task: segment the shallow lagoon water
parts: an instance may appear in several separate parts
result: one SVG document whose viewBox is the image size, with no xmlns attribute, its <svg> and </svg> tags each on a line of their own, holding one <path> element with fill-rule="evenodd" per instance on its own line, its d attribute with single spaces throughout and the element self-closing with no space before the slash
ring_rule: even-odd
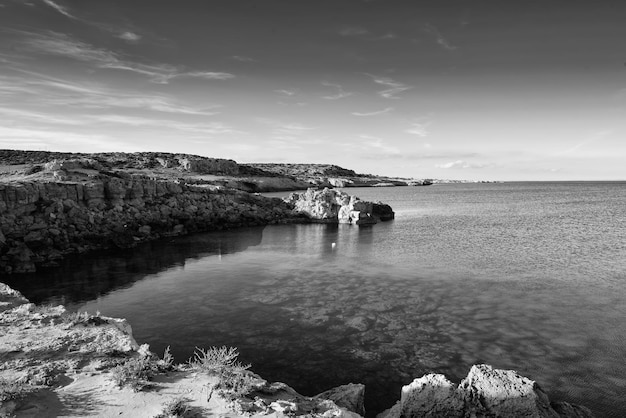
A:
<svg viewBox="0 0 626 418">
<path fill-rule="evenodd" d="M 626 380 L 626 183 L 504 183 L 356 189 L 346 191 L 368 200 L 382 200 L 396 210 L 396 220 L 367 227 L 320 225 L 281 225 L 210 233 L 145 244 L 131 251 L 109 252 L 68 259 L 61 267 L 7 281 L 35 302 L 65 303 L 69 308 L 128 318 L 138 342 L 147 342 L 158 353 L 170 344 L 177 362 L 191 357 L 194 346 L 230 345 L 239 347 L 242 361 L 253 363 L 253 370 L 267 379 L 283 381 L 309 395 L 349 382 L 366 383 L 368 413 L 378 412 L 398 400 L 401 386 L 430 371 L 444 373 L 457 383 L 475 363 L 485 362 L 500 368 L 510 368 L 541 383 L 553 400 L 565 400 L 589 406 L 599 416 L 623 416 L 626 406 L 623 394 Z"/>
</svg>

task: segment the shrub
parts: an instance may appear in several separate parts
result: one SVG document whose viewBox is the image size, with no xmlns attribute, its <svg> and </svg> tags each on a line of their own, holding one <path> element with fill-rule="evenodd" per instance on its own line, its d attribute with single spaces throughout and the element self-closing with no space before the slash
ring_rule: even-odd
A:
<svg viewBox="0 0 626 418">
<path fill-rule="evenodd" d="M 216 375 L 219 380 L 215 388 L 222 397 L 233 399 L 242 397 L 250 393 L 254 387 L 255 379 L 246 371 L 251 367 L 249 364 L 244 365 L 237 361 L 238 353 L 236 348 L 223 346 L 221 347 L 211 347 L 207 349 L 197 348 L 193 357 L 188 362 L 191 368 L 212 375 Z"/>
<path fill-rule="evenodd" d="M 132 388 L 133 390 L 138 391 L 149 384 L 149 380 L 154 376 L 155 370 L 155 366 L 149 358 L 145 357 L 133 358 L 111 369 L 113 382 L 120 387 L 128 386 Z"/>
<path fill-rule="evenodd" d="M 163 358 L 156 361 L 156 365 L 159 371 L 168 371 L 173 369 L 173 362 L 174 360 L 172 354 L 171 356 L 170 347 L 168 345 L 164 351 Z"/>
<path fill-rule="evenodd" d="M 226 372 L 220 376 L 220 380 L 215 388 L 220 396 L 230 399 L 236 399 L 244 397 L 253 391 L 256 381 L 256 379 L 249 374 L 246 370 L 234 370 Z"/>
<path fill-rule="evenodd" d="M 236 349 L 238 348 L 222 346 L 223 347 L 211 347 L 205 350 L 197 347 L 193 357 L 189 359 L 188 363 L 191 367 L 193 369 L 207 373 L 211 375 L 220 375 L 235 368 L 239 368 L 243 370 L 249 369 L 250 365 L 243 365 L 236 361 L 239 354 Z"/>
<path fill-rule="evenodd" d="M 172 399 L 163 406 L 162 412 L 153 418 L 180 418 L 184 417 L 189 409 L 186 399 L 182 397 Z"/>
</svg>

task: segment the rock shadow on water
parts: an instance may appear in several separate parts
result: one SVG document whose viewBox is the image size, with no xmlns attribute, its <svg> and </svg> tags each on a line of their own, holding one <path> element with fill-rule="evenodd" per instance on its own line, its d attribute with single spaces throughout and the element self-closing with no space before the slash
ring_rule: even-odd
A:
<svg viewBox="0 0 626 418">
<path fill-rule="evenodd" d="M 132 249 L 99 251 L 83 255 L 68 256 L 56 267 L 41 268 L 37 273 L 28 273 L 20 275 L 8 275 L 0 279 L 23 294 L 35 304 L 55 304 L 70 305 L 96 299 L 116 289 L 127 288 L 151 275 L 173 268 L 184 268 L 188 262 L 211 256 L 218 256 L 240 252 L 260 244 L 263 238 L 264 226 L 234 230 L 220 231 L 178 237 L 143 243 Z"/>
</svg>

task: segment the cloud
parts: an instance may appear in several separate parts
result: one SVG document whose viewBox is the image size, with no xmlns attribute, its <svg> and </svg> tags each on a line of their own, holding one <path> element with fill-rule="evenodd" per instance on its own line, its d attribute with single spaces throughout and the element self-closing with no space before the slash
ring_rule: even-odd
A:
<svg viewBox="0 0 626 418">
<path fill-rule="evenodd" d="M 337 84 L 329 83 L 324 81 L 324 82 L 320 83 L 325 86 L 334 88 L 337 90 L 336 94 L 332 95 L 323 96 L 322 98 L 328 100 L 337 100 L 351 96 L 354 93 L 344 91 L 341 85 Z"/>
<path fill-rule="evenodd" d="M 423 30 L 428 33 L 434 36 L 436 40 L 436 43 L 445 49 L 450 51 L 458 49 L 457 47 L 451 44 L 439 31 L 436 27 L 428 23 L 424 25 Z"/>
<path fill-rule="evenodd" d="M 133 152 L 138 151 L 137 147 L 128 142 L 117 141 L 116 139 L 106 135 L 98 134 L 82 134 L 74 132 L 43 129 L 16 127 L 8 127 L 0 126 L 0 143 L 3 147 L 21 149 L 28 145 L 33 148 L 38 149 L 69 149 L 76 150 L 77 146 L 96 150 Z"/>
<path fill-rule="evenodd" d="M 360 140 L 359 145 L 361 148 L 365 148 L 366 154 L 363 154 L 364 157 L 376 159 L 377 158 L 401 158 L 402 154 L 398 148 L 387 144 L 382 138 L 376 137 L 371 135 L 361 134 L 359 136 Z M 348 145 L 353 148 L 353 144 Z"/>
<path fill-rule="evenodd" d="M 274 92 L 287 96 L 291 97 L 297 94 L 297 91 L 294 89 L 281 89 L 277 90 L 274 90 Z"/>
<path fill-rule="evenodd" d="M 30 37 L 23 41 L 24 45 L 32 51 L 37 53 L 61 56 L 87 63 L 97 68 L 132 72 L 147 76 L 151 82 L 159 84 L 166 84 L 174 78 L 187 77 L 200 78 L 208 80 L 226 80 L 236 78 L 233 74 L 222 72 L 196 71 L 186 71 L 179 67 L 168 64 L 146 64 L 138 63 L 124 59 L 112 51 L 95 47 L 87 43 L 71 38 L 67 35 L 55 32 L 49 32 L 45 34 L 37 34 L 29 33 Z"/>
<path fill-rule="evenodd" d="M 256 121 L 271 128 L 270 133 L 273 139 L 284 141 L 303 141 L 306 139 L 306 143 L 313 143 L 319 140 L 305 136 L 312 131 L 316 130 L 316 128 L 304 125 L 297 122 L 285 122 L 278 120 L 266 118 L 256 118 Z"/>
<path fill-rule="evenodd" d="M 178 130 L 186 132 L 207 135 L 240 134 L 244 133 L 233 128 L 221 122 L 212 122 L 192 123 L 169 120 L 148 118 L 142 117 L 123 115 L 110 114 L 106 115 L 90 115 L 89 118 L 96 122 L 118 125 L 126 125 L 136 127 L 150 127 L 158 129 L 169 129 Z"/>
<path fill-rule="evenodd" d="M 410 134 L 415 135 L 422 137 L 427 137 L 429 134 L 427 127 L 432 123 L 430 122 L 424 122 L 426 123 L 418 122 L 413 122 L 411 127 L 405 130 L 405 132 Z"/>
<path fill-rule="evenodd" d="M 8 108 L 0 107 L 0 115 L 2 115 L 2 119 L 6 121 L 10 118 L 24 119 L 31 122 L 36 121 L 41 123 L 50 124 L 75 125 L 83 125 L 84 123 L 74 118 L 69 118 L 52 114 L 37 112 L 14 108 Z"/>
<path fill-rule="evenodd" d="M 392 112 L 395 109 L 392 107 L 387 107 L 387 108 L 377 111 L 363 113 L 357 112 L 352 112 L 351 114 L 355 116 L 365 117 L 366 116 L 375 116 L 384 114 Z"/>
<path fill-rule="evenodd" d="M 367 73 L 364 74 L 371 77 L 374 82 L 381 85 L 389 87 L 390 88 L 377 92 L 382 97 L 388 99 L 399 99 L 396 95 L 412 88 L 413 87 L 396 81 L 388 77 L 382 77 L 374 75 Z"/>
<path fill-rule="evenodd" d="M 463 160 L 458 160 L 452 162 L 441 164 L 436 164 L 435 166 L 436 168 L 449 169 L 455 168 L 468 169 L 480 169 L 490 167 L 490 165 L 488 164 L 474 163 L 470 163 Z"/>
<path fill-rule="evenodd" d="M 56 3 L 51 0 L 43 0 L 44 3 L 58 11 L 60 13 L 71 19 L 76 19 L 76 17 L 69 13 L 67 9 L 64 7 Z"/>
<path fill-rule="evenodd" d="M 352 26 L 348 26 L 339 30 L 339 35 L 346 37 L 355 37 L 367 35 L 370 33 L 368 30 L 362 27 Z"/>
<path fill-rule="evenodd" d="M 34 72 L 21 70 L 28 77 L 11 76 L 13 77 L 0 76 L 0 95 L 5 96 L 14 101 L 24 101 L 30 99 L 38 106 L 43 105 L 47 106 L 76 108 L 80 110 L 89 109 L 133 109 L 187 115 L 210 116 L 218 114 L 214 109 L 220 106 L 214 105 L 195 107 L 181 102 L 171 96 L 159 94 L 134 93 L 127 90 L 123 91 L 105 87 L 92 83 L 88 84 L 58 79 Z"/>
<path fill-rule="evenodd" d="M 116 36 L 119 38 L 125 40 L 129 42 L 137 42 L 143 38 L 139 35 L 133 32 L 127 31 L 126 31 Z"/>
<path fill-rule="evenodd" d="M 203 78 L 209 80 L 227 80 L 235 78 L 234 74 L 223 72 L 219 72 L 197 71 L 192 72 L 188 72 L 175 75 L 173 76 L 178 77 L 192 77 Z"/>
</svg>

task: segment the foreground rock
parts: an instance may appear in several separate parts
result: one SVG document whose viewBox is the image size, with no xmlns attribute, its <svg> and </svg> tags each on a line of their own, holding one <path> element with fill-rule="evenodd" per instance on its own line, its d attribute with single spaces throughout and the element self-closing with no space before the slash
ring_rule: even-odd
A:
<svg viewBox="0 0 626 418">
<path fill-rule="evenodd" d="M 562 417 L 575 418 L 594 417 L 587 408 L 563 402 L 552 403 L 536 382 L 519 375 L 514 371 L 494 369 L 487 365 L 475 365 L 471 369 L 467 377 L 457 386 L 441 374 L 429 374 L 415 380 L 410 384 L 402 388 L 401 400 L 392 408 L 378 415 L 377 418 L 456 417 L 460 418 L 479 417 L 515 417 L 554 418 Z"/>
<path fill-rule="evenodd" d="M 378 202 L 377 203 L 362 201 L 359 198 L 334 189 L 325 188 L 321 190 L 310 188 L 304 193 L 293 193 L 284 199 L 285 202 L 293 206 L 295 214 L 304 214 L 314 221 L 329 223 L 342 223 L 360 225 L 374 224 L 380 221 L 386 221 L 394 219 L 395 214 L 389 205 Z"/>
</svg>

